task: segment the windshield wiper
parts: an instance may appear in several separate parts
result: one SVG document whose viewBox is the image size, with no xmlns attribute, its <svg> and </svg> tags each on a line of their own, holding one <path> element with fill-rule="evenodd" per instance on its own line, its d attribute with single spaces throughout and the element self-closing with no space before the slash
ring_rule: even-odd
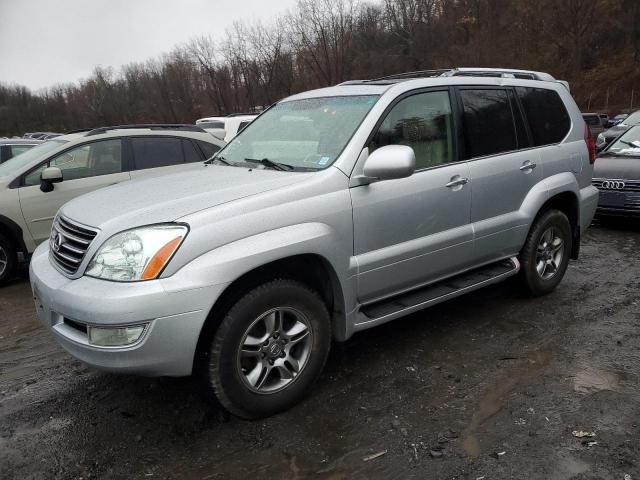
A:
<svg viewBox="0 0 640 480">
<path fill-rule="evenodd" d="M 223 164 L 231 167 L 231 163 L 227 162 L 224 156 L 215 156 L 215 155 L 210 158 L 204 161 L 204 164 L 207 165 L 213 164 L 214 161 L 218 161 Z"/>
<path fill-rule="evenodd" d="M 619 140 L 619 142 L 620 142 L 627 145 L 637 149 L 640 148 L 640 145 L 637 143 L 636 142 L 638 141 L 630 142 L 623 140 Z"/>
<path fill-rule="evenodd" d="M 291 165 L 286 164 L 272 161 L 267 158 L 259 159 L 245 158 L 244 161 L 250 163 L 254 163 L 261 164 L 267 167 L 272 168 L 276 170 L 286 171 L 290 171 L 296 168 Z"/>
</svg>

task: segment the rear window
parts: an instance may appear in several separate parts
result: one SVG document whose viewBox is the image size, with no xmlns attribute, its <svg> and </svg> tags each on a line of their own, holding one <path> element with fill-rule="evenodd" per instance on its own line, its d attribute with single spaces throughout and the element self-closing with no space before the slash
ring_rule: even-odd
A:
<svg viewBox="0 0 640 480">
<path fill-rule="evenodd" d="M 588 125 L 593 126 L 600 126 L 600 120 L 598 116 L 594 115 L 583 115 L 583 118 Z"/>
<path fill-rule="evenodd" d="M 137 170 L 162 167 L 184 163 L 184 158 L 181 140 L 176 138 L 158 137 L 139 137 L 131 139 L 131 145 L 133 150 L 135 169 Z"/>
<path fill-rule="evenodd" d="M 471 158 L 497 154 L 517 149 L 517 144 L 515 126 L 507 91 L 500 89 L 465 89 L 460 91 L 463 107 L 463 117 L 465 132 L 465 143 L 467 156 Z"/>
<path fill-rule="evenodd" d="M 226 128 L 224 122 L 218 121 L 212 121 L 208 122 L 201 122 L 197 124 L 198 127 L 206 129 L 208 128 L 211 129 L 222 129 Z"/>
<path fill-rule="evenodd" d="M 540 88 L 524 87 L 517 87 L 516 90 L 521 101 L 528 121 L 535 146 L 540 146 L 558 143 L 566 136 L 569 131 L 571 123 L 569 115 L 558 93 L 553 90 Z M 597 125 L 600 125 L 600 120 L 595 114 L 594 117 Z"/>
</svg>

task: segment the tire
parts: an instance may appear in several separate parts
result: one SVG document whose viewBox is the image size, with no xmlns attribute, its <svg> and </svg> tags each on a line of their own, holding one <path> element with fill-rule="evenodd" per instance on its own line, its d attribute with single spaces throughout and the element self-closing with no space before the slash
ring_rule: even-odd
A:
<svg viewBox="0 0 640 480">
<path fill-rule="evenodd" d="M 561 281 L 567 269 L 572 249 L 572 235 L 570 223 L 566 215 L 559 210 L 551 209 L 543 213 L 534 221 L 520 255 L 520 260 L 522 268 L 522 279 L 525 287 L 533 296 L 539 296 L 547 294 L 553 291 Z"/>
<path fill-rule="evenodd" d="M 276 279 L 255 287 L 242 296 L 228 311 L 206 347 L 202 371 L 209 396 L 213 395 L 226 410 L 235 415 L 247 419 L 255 419 L 269 416 L 292 407 L 303 398 L 320 375 L 329 353 L 331 340 L 330 317 L 326 306 L 318 293 L 298 281 L 287 279 Z"/>
<path fill-rule="evenodd" d="M 4 235 L 0 234 L 0 287 L 4 286 L 15 277 L 18 262 L 17 257 L 17 253 L 14 244 Z"/>
</svg>

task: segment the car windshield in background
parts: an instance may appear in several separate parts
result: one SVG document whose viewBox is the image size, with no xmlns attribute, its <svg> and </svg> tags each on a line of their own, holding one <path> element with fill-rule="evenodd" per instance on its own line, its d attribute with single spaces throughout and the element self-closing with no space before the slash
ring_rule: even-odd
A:
<svg viewBox="0 0 640 480">
<path fill-rule="evenodd" d="M 640 126 L 636 126 L 631 128 L 617 139 L 604 153 L 606 154 L 617 155 L 640 156 Z"/>
<path fill-rule="evenodd" d="M 591 126 L 600 126 L 601 122 L 599 117 L 596 115 L 584 115 L 583 117 L 586 123 Z"/>
<path fill-rule="evenodd" d="M 265 168 L 270 168 L 270 162 L 286 165 L 295 170 L 317 170 L 326 168 L 335 161 L 378 98 L 377 94 L 365 96 L 351 96 L 329 97 L 295 100 L 283 102 L 273 107 L 251 123 L 218 154 L 226 163 Z M 258 164 L 254 160 L 264 161 Z"/>
<path fill-rule="evenodd" d="M 11 174 L 17 171 L 34 160 L 55 149 L 68 142 L 65 140 L 56 140 L 50 140 L 34 147 L 16 156 L 1 164 L 0 165 L 0 178 Z"/>
</svg>

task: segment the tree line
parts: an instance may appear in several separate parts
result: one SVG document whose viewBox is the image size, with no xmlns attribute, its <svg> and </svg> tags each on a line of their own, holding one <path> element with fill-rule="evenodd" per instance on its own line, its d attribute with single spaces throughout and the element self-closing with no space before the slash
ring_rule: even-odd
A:
<svg viewBox="0 0 640 480">
<path fill-rule="evenodd" d="M 570 82 L 572 92 L 582 111 L 593 110 L 615 113 L 640 105 L 640 50 L 640 0 L 380 0 L 376 2 L 352 0 L 299 0 L 295 7 L 269 24 L 236 21 L 221 40 L 208 36 L 199 37 L 158 58 L 114 68 L 96 68 L 90 77 L 71 84 L 56 85 L 34 92 L 23 86 L 0 84 L 0 135 L 19 135 L 28 131 L 66 131 L 82 128 L 134 123 L 193 123 L 197 117 L 252 111 L 265 107 L 286 96 L 304 90 L 332 85 L 346 80 L 374 78 L 398 72 L 464 66 L 492 66 L 541 70 Z"/>
</svg>

